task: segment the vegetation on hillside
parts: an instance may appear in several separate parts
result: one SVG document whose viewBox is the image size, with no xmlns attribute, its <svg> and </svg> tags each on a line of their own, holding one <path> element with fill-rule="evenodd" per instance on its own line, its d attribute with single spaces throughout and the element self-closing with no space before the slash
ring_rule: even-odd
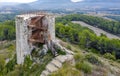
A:
<svg viewBox="0 0 120 76">
<path fill-rule="evenodd" d="M 109 27 L 105 24 L 103 24 L 109 21 L 107 20 L 106 20 L 96 17 L 89 16 L 83 15 L 67 15 L 69 16 L 61 17 L 56 19 L 56 33 L 57 37 L 58 37 L 64 40 L 65 41 L 67 41 L 78 45 L 83 48 L 84 48 L 89 51 L 91 51 L 102 54 L 111 53 L 111 55 L 115 56 L 115 59 L 120 59 L 120 40 L 116 39 L 110 39 L 106 37 L 107 36 L 101 34 L 101 36 L 96 36 L 96 34 L 91 30 L 86 27 L 83 27 L 77 24 L 70 23 L 72 22 L 70 21 L 76 20 L 80 20 L 80 19 L 82 20 L 91 21 L 92 24 L 93 22 L 92 26 L 95 23 L 100 25 L 98 26 L 106 25 L 107 26 L 103 26 L 106 28 Z M 104 22 L 101 23 L 101 25 L 97 22 L 100 22 L 98 21 L 99 19 Z M 118 23 L 116 26 L 119 26 L 119 24 L 118 22 L 113 22 L 111 23 L 111 22 L 108 24 L 116 23 Z M 111 25 L 111 28 L 114 28 L 114 26 L 112 27 Z M 118 30 L 120 30 L 119 28 Z"/>
<path fill-rule="evenodd" d="M 120 34 L 120 22 L 107 20 L 99 17 L 96 17 L 87 15 L 77 14 L 72 14 L 74 15 L 69 15 L 65 16 L 60 20 L 61 19 L 56 19 L 59 21 L 63 20 L 61 21 L 64 22 L 64 23 L 70 21 L 82 21 L 93 26 L 100 28 L 108 32 L 115 34 Z"/>
<path fill-rule="evenodd" d="M 95 56 L 92 54 L 83 54 L 79 53 L 82 51 L 78 50 L 80 51 L 74 55 L 75 60 L 74 64 L 75 62 L 75 65 L 71 65 L 70 62 L 68 62 L 64 63 L 62 68 L 61 68 L 57 71 L 52 73 L 50 76 L 85 76 L 83 75 L 88 76 L 97 76 L 95 75 L 104 76 L 108 76 L 104 74 L 106 74 L 106 71 L 101 71 L 103 70 L 98 70 L 98 69 L 99 68 L 100 69 L 102 69 L 101 65 L 102 66 L 104 66 L 100 60 Z M 92 60 L 94 61 L 88 61 L 88 59 Z M 93 64 L 93 63 L 97 63 L 98 64 Z M 93 60 L 96 59 L 96 61 Z M 97 66 L 98 67 L 97 69 L 96 67 Z M 94 70 L 97 70 L 97 72 Z M 97 73 L 99 73 L 100 71 L 100 74 Z"/>
<path fill-rule="evenodd" d="M 78 24 L 71 23 L 71 21 L 83 18 L 83 20 L 85 20 L 89 22 L 94 23 L 96 17 L 89 16 L 83 15 L 67 15 L 69 16 L 61 17 L 56 19 L 56 36 L 60 38 L 65 41 L 67 41 L 73 44 L 75 44 L 89 52 L 90 51 L 99 54 L 99 53 L 103 55 L 103 57 L 114 61 L 117 60 L 119 63 L 120 55 L 120 40 L 116 39 L 110 39 L 105 36 L 106 35 L 101 34 L 101 36 L 96 36 L 96 34 L 91 30 L 86 27 L 83 27 Z M 39 76 L 41 73 L 45 68 L 45 67 L 48 63 L 53 57 L 50 52 L 46 53 L 48 54 L 42 58 L 41 63 L 38 63 L 34 64 L 34 62 L 30 59 L 30 55 L 26 57 L 24 65 L 17 65 L 16 62 L 16 56 L 12 56 L 15 54 L 15 44 L 5 44 L 5 42 L 3 46 L 1 43 L 0 50 L 0 59 L 0 75 L 3 76 Z M 100 69 L 103 69 L 101 68 L 100 67 L 104 65 L 103 64 L 98 58 L 92 54 L 88 54 L 82 55 L 78 53 L 74 55 L 75 61 L 75 66 L 69 65 L 66 62 L 64 65 L 60 70 L 55 73 L 52 74 L 52 76 L 66 76 L 73 75 L 80 76 L 82 75 L 81 71 L 87 74 L 92 74 L 97 69 L 98 71 L 103 73 L 102 75 L 106 73 L 106 71 Z M 0 29 L 1 27 L 0 34 L 0 41 L 9 40 L 15 40 L 15 25 L 14 21 L 8 21 L 0 23 Z M 69 49 L 72 50 L 71 46 L 67 45 L 69 46 L 65 46 Z M 109 20 L 104 20 L 103 18 L 103 24 L 107 22 Z M 65 55 L 65 53 L 60 51 L 59 54 Z M 9 58 L 11 59 L 6 63 L 6 59 Z M 99 68 L 92 68 L 95 66 L 99 67 Z M 74 50 L 74 52 L 78 52 L 78 50 Z M 119 24 L 117 21 L 118 25 L 115 26 L 115 27 L 120 25 Z M 112 25 L 111 28 L 115 28 Z M 107 26 L 107 24 L 104 25 L 106 25 L 105 29 Z M 116 34 L 118 33 L 120 32 L 116 32 Z M 3 51 L 4 52 L 6 53 L 3 54 Z M 98 26 L 102 26 L 102 23 L 101 25 Z M 100 19 L 102 22 L 101 18 Z M 116 24 L 116 22 L 114 23 Z M 7 54 L 8 53 L 10 54 Z"/>
<path fill-rule="evenodd" d="M 64 63 L 62 68 L 61 68 L 56 72 L 55 72 L 48 76 L 82 76 L 80 71 L 76 69 L 71 65 L 67 62 L 65 63 Z"/>
<path fill-rule="evenodd" d="M 9 40 L 15 40 L 15 22 L 13 21 L 4 21 L 6 22 L 1 22 L 0 25 L 0 41 Z"/>
<path fill-rule="evenodd" d="M 59 75 L 66 76 L 85 76 L 83 75 L 88 76 L 107 76 L 112 75 L 119 76 L 120 74 L 120 64 L 118 62 L 104 58 L 103 58 L 104 56 L 99 54 L 91 53 L 93 52 L 88 52 L 83 49 L 77 44 L 75 44 L 68 42 L 60 40 L 60 44 L 66 47 L 67 49 L 68 45 L 72 52 L 73 51 L 74 53 L 74 58 L 75 60 L 73 64 L 72 63 L 72 66 L 70 62 L 66 62 L 66 63 L 62 65 L 64 66 L 57 71 L 51 74 L 50 76 L 61 76 Z M 85 65 L 83 66 L 80 65 Z M 74 73 L 75 72 L 77 73 Z"/>
<path fill-rule="evenodd" d="M 41 73 L 45 68 L 48 63 L 52 60 L 53 56 L 52 57 L 51 53 L 47 53 L 47 55 L 43 57 L 41 62 L 40 63 L 36 63 L 34 62 L 33 64 L 33 60 L 31 60 L 30 56 L 27 56 L 25 59 L 25 61 L 23 65 L 17 65 L 16 60 L 16 54 L 14 57 L 10 59 L 8 63 L 5 62 L 5 58 L 4 60 L 1 56 L 0 61 L 0 76 L 39 76 Z"/>
</svg>

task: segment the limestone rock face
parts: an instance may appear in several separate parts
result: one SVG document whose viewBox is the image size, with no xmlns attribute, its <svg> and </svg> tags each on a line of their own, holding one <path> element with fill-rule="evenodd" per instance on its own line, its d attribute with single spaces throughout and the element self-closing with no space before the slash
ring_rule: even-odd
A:
<svg viewBox="0 0 120 76">
<path fill-rule="evenodd" d="M 39 50 L 39 56 L 43 56 L 47 54 L 48 50 L 48 49 L 47 45 L 43 45 L 43 49 L 41 50 Z"/>
<path fill-rule="evenodd" d="M 74 59 L 73 55 L 69 54 L 65 55 L 60 55 L 56 57 L 49 63 L 48 64 L 46 67 L 46 69 L 42 72 L 40 76 L 49 76 L 50 73 L 51 75 L 51 73 L 56 71 L 61 68 L 63 63 L 66 62 L 66 61 L 72 63 L 70 64 L 74 64 Z"/>
</svg>

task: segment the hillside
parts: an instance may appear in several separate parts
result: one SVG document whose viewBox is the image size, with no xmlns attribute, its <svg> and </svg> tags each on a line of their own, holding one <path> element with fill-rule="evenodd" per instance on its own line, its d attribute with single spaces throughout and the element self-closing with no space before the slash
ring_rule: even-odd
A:
<svg viewBox="0 0 120 76">
<path fill-rule="evenodd" d="M 0 75 L 5 76 L 40 76 L 41 73 L 47 68 L 47 72 L 52 70 L 53 71 L 57 67 L 57 71 L 52 73 L 50 76 L 96 76 L 119 76 L 120 74 L 120 40 L 118 39 L 109 39 L 106 35 L 102 34 L 99 36 L 96 35 L 93 30 L 90 29 L 86 27 L 84 27 L 79 24 L 75 24 L 70 21 L 77 20 L 78 20 L 82 17 L 83 18 L 84 16 L 84 20 L 88 21 L 88 23 L 93 23 L 95 19 L 94 18 L 94 17 L 83 15 L 77 14 L 74 15 L 69 15 L 61 17 L 57 17 L 56 20 L 56 36 L 59 43 L 65 48 L 61 50 L 58 47 L 57 51 L 59 55 L 60 56 L 54 57 L 50 51 L 50 49 L 45 56 L 40 56 L 38 55 L 39 51 L 39 49 L 34 50 L 31 54 L 31 55 L 33 58 L 33 60 L 32 61 L 30 56 L 27 56 L 23 65 L 18 65 L 16 64 L 15 45 L 15 32 L 14 21 L 9 21 L 0 23 L 0 28 L 2 28 L 0 36 L 1 45 L 0 50 Z M 66 54 L 68 53 L 72 53 L 73 56 L 74 54 L 74 59 L 72 63 L 68 61 L 65 62 L 64 59 L 69 60 L 70 57 L 71 59 L 71 55 Z M 103 23 L 108 21 L 100 18 L 100 21 L 104 21 Z M 54 64 L 58 62 L 58 61 L 64 62 L 62 63 L 58 63 L 58 65 Z M 68 52 L 64 51 L 64 49 L 69 50 Z M 48 63 L 49 64 L 52 66 L 47 67 Z M 50 68 L 50 67 L 54 67 L 55 68 Z M 114 22 L 113 22 L 114 24 L 116 23 Z"/>
<path fill-rule="evenodd" d="M 75 65 L 70 65 L 69 62 L 64 64 L 63 68 L 62 68 L 56 72 L 50 75 L 53 76 L 67 76 L 71 75 L 80 76 L 119 76 L 120 72 L 120 66 L 119 68 L 120 63 L 119 62 L 119 57 L 117 60 L 117 57 L 115 55 L 119 56 L 119 51 L 116 50 L 117 51 L 115 54 L 115 49 L 113 52 L 111 46 L 112 43 L 112 47 L 115 46 L 116 44 L 114 45 L 114 41 L 116 41 L 117 40 L 118 44 L 120 43 L 118 39 L 113 39 L 113 40 L 108 38 L 104 35 L 98 36 L 95 35 L 94 32 L 86 27 L 82 27 L 81 25 L 71 23 L 70 21 L 75 20 L 73 19 L 79 20 L 79 16 L 77 15 L 71 15 L 67 16 L 59 18 L 56 19 L 57 24 L 56 25 L 56 29 L 57 37 L 58 37 L 64 41 L 61 41 L 61 45 L 65 46 L 68 49 L 72 50 L 75 54 L 74 56 L 75 60 Z M 114 47 L 117 49 L 119 49 L 119 47 Z M 118 46 L 120 46 L 119 44 Z M 111 49 L 111 53 L 110 51 Z M 86 20 L 87 22 L 87 19 Z"/>
<path fill-rule="evenodd" d="M 76 44 L 83 47 L 84 48 L 95 50 L 97 51 L 95 52 L 98 52 L 102 54 L 109 53 L 113 54 L 114 51 L 114 55 L 118 60 L 119 58 L 120 50 L 119 45 L 120 47 L 120 42 L 119 44 L 120 40 L 118 39 L 109 39 L 106 35 L 102 34 L 100 36 L 96 36 L 96 35 L 93 30 L 88 29 L 90 28 L 80 26 L 79 24 L 74 24 L 70 22 L 75 20 L 77 21 L 81 20 L 79 21 L 85 21 L 87 23 L 92 25 L 93 26 L 97 27 L 102 28 L 106 31 L 109 29 L 105 27 L 108 27 L 115 28 L 117 26 L 117 27 L 119 27 L 120 25 L 118 25 L 119 23 L 120 22 L 116 22 L 113 23 L 117 25 L 116 26 L 115 25 L 112 25 L 112 23 L 113 22 L 111 21 L 106 20 L 101 18 L 85 15 L 81 15 L 77 14 L 75 15 L 69 15 L 59 18 L 56 19 L 57 24 L 56 25 L 56 30 L 57 28 L 56 35 L 66 41 L 68 41 L 72 43 Z M 117 32 L 120 29 L 116 29 Z M 111 22 L 110 24 L 106 22 Z M 110 32 L 113 33 L 114 35 L 114 32 Z M 118 24 L 116 24 L 117 23 L 118 23 Z M 64 26 L 65 25 L 67 26 Z M 104 29 L 105 28 L 107 29 Z"/>
<path fill-rule="evenodd" d="M 72 75 L 77 76 L 119 76 L 120 72 L 120 63 L 117 62 L 110 59 L 108 59 L 104 56 L 88 51 L 84 49 L 81 49 L 78 45 L 72 44 L 71 43 L 60 40 L 61 45 L 65 46 L 68 50 L 69 49 L 75 53 L 74 58 L 75 58 L 75 62 L 74 65 L 72 65 L 68 62 L 64 63 L 63 67 L 59 70 L 58 71 L 51 74 L 50 76 L 67 76 L 71 75 L 74 76 Z"/>
</svg>

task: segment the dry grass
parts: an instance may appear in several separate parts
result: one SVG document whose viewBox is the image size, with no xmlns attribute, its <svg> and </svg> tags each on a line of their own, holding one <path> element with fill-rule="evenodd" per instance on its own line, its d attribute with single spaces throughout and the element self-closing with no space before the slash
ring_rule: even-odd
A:
<svg viewBox="0 0 120 76">
<path fill-rule="evenodd" d="M 92 74 L 90 76 L 108 76 L 108 70 L 106 68 L 103 67 L 100 67 L 100 66 L 94 66 L 94 70 L 92 71 Z M 89 76 L 89 75 L 88 76 Z"/>
<path fill-rule="evenodd" d="M 73 66 L 66 62 L 61 69 L 56 72 L 52 73 L 50 76 L 82 76 L 80 71 L 74 68 Z"/>
<path fill-rule="evenodd" d="M 78 46 L 79 45 L 72 44 L 68 42 L 65 42 L 59 39 L 58 39 L 60 42 L 60 44 L 68 49 L 69 49 L 75 53 L 83 52 L 85 51 Z"/>
</svg>

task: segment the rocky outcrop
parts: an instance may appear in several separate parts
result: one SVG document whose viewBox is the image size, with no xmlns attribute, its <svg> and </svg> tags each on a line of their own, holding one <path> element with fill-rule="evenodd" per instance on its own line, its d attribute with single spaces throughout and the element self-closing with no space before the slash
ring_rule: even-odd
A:
<svg viewBox="0 0 120 76">
<path fill-rule="evenodd" d="M 55 44 L 54 42 L 54 47 L 58 49 L 60 49 L 66 53 L 66 55 L 58 55 L 57 57 L 53 58 L 51 62 L 47 64 L 46 69 L 42 72 L 40 76 L 47 76 L 53 72 L 54 72 L 61 68 L 63 63 L 66 62 L 70 62 L 68 63 L 74 64 L 74 59 L 73 54 L 75 54 L 71 51 L 62 46 L 57 42 Z M 56 41 L 57 41 L 57 40 L 56 39 Z"/>
<path fill-rule="evenodd" d="M 47 76 L 51 73 L 56 71 L 61 68 L 63 63 L 66 62 L 66 61 L 72 63 L 70 64 L 74 63 L 74 60 L 73 55 L 72 55 L 66 54 L 68 55 L 60 55 L 54 58 L 46 67 L 46 69 L 42 72 L 40 76 Z"/>
</svg>

